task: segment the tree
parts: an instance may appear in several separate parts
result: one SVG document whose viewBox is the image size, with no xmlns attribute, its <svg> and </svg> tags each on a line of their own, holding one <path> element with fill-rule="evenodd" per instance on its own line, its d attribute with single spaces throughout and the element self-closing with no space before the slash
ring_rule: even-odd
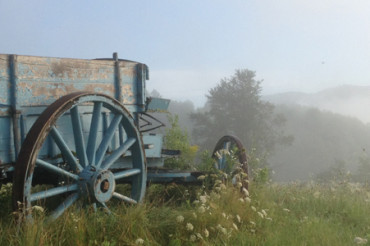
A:
<svg viewBox="0 0 370 246">
<path fill-rule="evenodd" d="M 203 111 L 199 111 L 191 116 L 194 122 L 193 138 L 203 147 L 212 148 L 221 136 L 229 134 L 234 135 L 240 138 L 247 149 L 255 148 L 257 152 L 263 154 L 273 150 L 276 143 L 288 142 L 291 138 L 285 136 L 281 129 L 285 122 L 285 118 L 281 115 L 274 113 L 274 106 L 270 103 L 261 100 L 260 94 L 261 92 L 261 81 L 255 79 L 255 72 L 247 69 L 236 70 L 234 75 L 229 78 L 222 79 L 218 85 L 210 90 L 207 96 L 207 103 Z"/>
<path fill-rule="evenodd" d="M 170 158 L 165 160 L 165 168 L 179 169 L 183 170 L 192 168 L 194 166 L 194 162 L 196 154 L 197 154 L 198 146 L 194 145 L 190 145 L 188 137 L 187 131 L 181 128 L 179 124 L 179 119 L 177 115 L 168 114 L 168 120 L 171 126 L 171 127 L 166 129 L 165 131 L 164 146 L 169 149 L 178 150 L 182 153 L 176 158 Z"/>
</svg>

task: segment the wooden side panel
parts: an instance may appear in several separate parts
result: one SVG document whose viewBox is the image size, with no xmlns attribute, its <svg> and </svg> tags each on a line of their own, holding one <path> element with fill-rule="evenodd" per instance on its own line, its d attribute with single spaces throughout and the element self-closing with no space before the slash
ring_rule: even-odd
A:
<svg viewBox="0 0 370 246">
<path fill-rule="evenodd" d="M 20 106 L 35 106 L 48 105 L 62 96 L 77 91 L 87 91 L 107 94 L 114 97 L 115 93 L 114 74 L 114 62 L 102 60 L 85 60 L 61 58 L 29 57 L 25 56 L 16 56 L 17 90 L 17 104 Z M 121 81 L 121 89 L 123 96 L 123 104 L 136 104 L 136 99 L 134 92 L 136 82 L 135 63 L 124 62 L 120 63 Z"/>
</svg>

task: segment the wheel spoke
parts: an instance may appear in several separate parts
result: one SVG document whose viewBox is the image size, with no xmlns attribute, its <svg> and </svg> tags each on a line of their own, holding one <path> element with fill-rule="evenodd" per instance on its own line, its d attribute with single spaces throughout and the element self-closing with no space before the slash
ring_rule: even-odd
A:
<svg viewBox="0 0 370 246">
<path fill-rule="evenodd" d="M 37 159 L 36 161 L 36 165 L 44 168 L 50 171 L 60 175 L 66 177 L 72 178 L 74 180 L 78 180 L 79 178 L 79 176 L 75 174 L 69 172 L 63 169 L 52 164 L 47 162 L 40 159 Z"/>
<path fill-rule="evenodd" d="M 67 159 L 67 161 L 75 170 L 76 171 L 80 171 L 83 169 L 79 163 L 78 164 L 77 160 L 70 149 L 69 148 L 58 130 L 53 126 L 51 129 L 50 133 L 52 137 L 58 146 L 61 151 L 63 156 Z"/>
<path fill-rule="evenodd" d="M 124 143 L 125 131 L 122 125 L 120 125 L 119 128 L 119 144 L 122 145 Z"/>
<path fill-rule="evenodd" d="M 68 192 L 78 190 L 78 185 L 76 184 L 72 184 L 70 185 L 52 188 L 47 190 L 31 194 L 30 201 L 33 202 L 39 200 L 45 199 L 49 197 L 59 195 Z"/>
<path fill-rule="evenodd" d="M 90 131 L 88 139 L 87 148 L 87 154 L 88 160 L 90 164 L 94 163 L 95 159 L 96 148 L 97 140 L 97 135 L 101 116 L 102 102 L 95 102 L 94 105 L 91 123 L 90 127 Z"/>
<path fill-rule="evenodd" d="M 120 114 L 116 115 L 115 115 L 106 132 L 98 149 L 96 155 L 95 167 L 100 167 L 101 164 L 104 156 L 112 139 L 117 128 L 121 121 L 123 116 Z"/>
<path fill-rule="evenodd" d="M 83 135 L 81 120 L 78 110 L 78 109 L 77 105 L 70 110 L 71 112 L 71 117 L 73 130 L 75 143 L 76 147 L 77 156 L 79 160 L 83 167 L 87 167 L 88 163 L 86 152 L 85 143 Z"/>
<path fill-rule="evenodd" d="M 111 214 L 112 213 L 109 208 L 108 208 L 104 202 L 100 202 L 99 205 L 103 207 L 106 213 L 107 212 L 109 214 Z"/>
<path fill-rule="evenodd" d="M 117 149 L 114 151 L 103 161 L 102 165 L 102 169 L 107 170 L 105 169 L 109 169 L 112 164 L 122 155 L 136 142 L 136 139 L 134 138 L 129 138 Z"/>
<path fill-rule="evenodd" d="M 114 172 L 114 176 L 115 180 L 120 180 L 118 179 L 126 178 L 132 176 L 137 175 L 141 173 L 141 170 L 139 169 L 131 169 L 123 171 L 115 173 Z"/>
<path fill-rule="evenodd" d="M 113 193 L 113 197 L 114 197 L 122 201 L 132 204 L 137 204 L 137 201 L 133 199 L 123 195 L 116 192 Z"/>
<path fill-rule="evenodd" d="M 50 218 L 54 220 L 55 219 L 57 218 L 67 209 L 79 198 L 79 194 L 77 193 L 73 193 L 51 213 Z"/>
</svg>

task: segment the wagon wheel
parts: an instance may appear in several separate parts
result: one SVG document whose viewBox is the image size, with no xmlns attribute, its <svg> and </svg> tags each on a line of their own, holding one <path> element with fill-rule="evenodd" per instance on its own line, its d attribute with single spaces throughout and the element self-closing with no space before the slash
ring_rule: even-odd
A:
<svg viewBox="0 0 370 246">
<path fill-rule="evenodd" d="M 241 141 L 237 137 L 233 136 L 226 135 L 221 138 L 217 143 L 213 151 L 212 157 L 216 160 L 216 168 L 234 176 L 238 173 L 243 173 L 244 177 L 240 180 L 242 183 L 242 187 L 248 189 L 248 170 L 246 150 Z M 237 157 L 237 160 L 234 160 L 233 156 Z M 233 178 L 233 183 L 237 182 Z"/>
<path fill-rule="evenodd" d="M 53 219 L 57 218 L 73 204 L 87 203 L 92 205 L 95 210 L 99 207 L 109 210 L 107 205 L 113 196 L 116 200 L 134 204 L 140 202 L 144 195 L 146 187 L 146 164 L 141 137 L 129 112 L 116 100 L 106 95 L 83 92 L 78 92 L 64 96 L 49 106 L 40 116 L 30 130 L 22 146 L 15 168 L 13 195 L 13 209 L 22 209 L 24 215 L 32 219 L 31 209 L 35 205 L 45 206 L 48 214 Z M 123 194 L 116 191 L 116 182 L 125 182 L 129 184 L 129 194 Z M 114 165 L 118 162 L 122 164 L 123 156 L 126 156 L 126 169 L 119 169 Z M 108 113 L 112 119 L 109 124 L 103 119 Z M 50 203 L 55 206 L 49 209 Z M 37 190 L 33 188 L 38 183 Z"/>
</svg>

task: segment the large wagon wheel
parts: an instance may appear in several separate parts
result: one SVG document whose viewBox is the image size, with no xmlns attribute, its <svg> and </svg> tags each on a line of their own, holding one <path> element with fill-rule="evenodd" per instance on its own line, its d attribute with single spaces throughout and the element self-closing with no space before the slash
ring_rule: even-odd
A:
<svg viewBox="0 0 370 246">
<path fill-rule="evenodd" d="M 78 201 L 91 203 L 95 209 L 99 207 L 109 211 L 107 204 L 112 198 L 129 203 L 137 203 L 141 201 L 144 195 L 146 187 L 146 169 L 145 158 L 141 136 L 134 123 L 132 116 L 118 101 L 106 95 L 83 92 L 78 92 L 64 96 L 49 106 L 40 116 L 30 130 L 21 148 L 15 168 L 13 195 L 13 203 L 14 209 L 22 209 L 26 217 L 31 217 L 32 206 L 37 205 L 46 206 L 48 214 L 52 219 L 59 217 L 63 212 Z M 116 191 L 116 182 L 123 182 L 129 183 L 129 194 Z M 118 169 L 114 164 L 123 160 L 122 156 L 126 156 L 126 169 Z M 110 121 L 102 116 L 110 115 Z M 49 209 L 50 202 L 54 205 Z M 37 188 L 32 188 L 37 184 Z"/>
<path fill-rule="evenodd" d="M 226 135 L 221 138 L 217 143 L 213 151 L 212 157 L 216 160 L 216 168 L 230 174 L 235 175 L 235 173 L 238 173 L 238 169 L 247 175 L 241 180 L 243 187 L 248 189 L 248 170 L 246 150 L 243 145 L 239 138 L 235 136 Z M 237 157 L 237 161 L 233 160 L 233 156 Z"/>
</svg>

